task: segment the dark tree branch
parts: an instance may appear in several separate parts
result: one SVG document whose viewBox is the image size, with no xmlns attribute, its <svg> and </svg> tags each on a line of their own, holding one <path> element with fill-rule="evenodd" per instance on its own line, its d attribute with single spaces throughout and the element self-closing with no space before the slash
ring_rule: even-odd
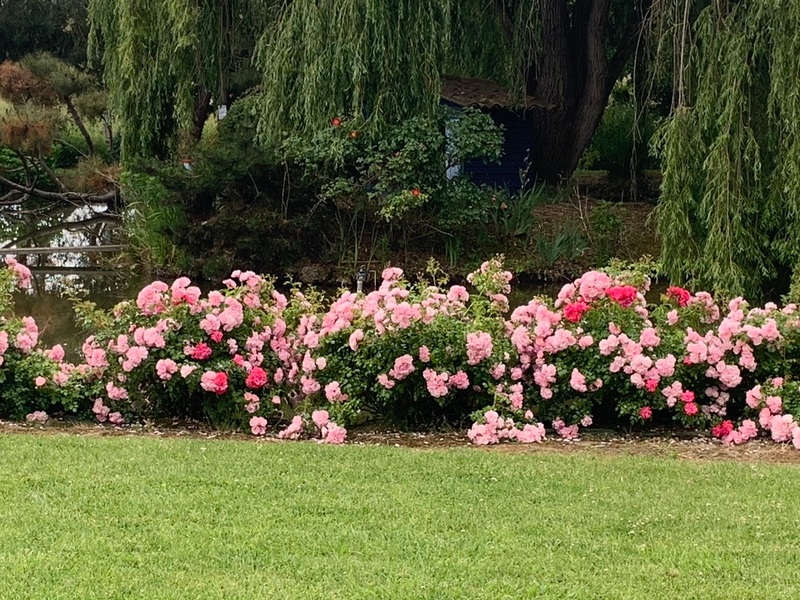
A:
<svg viewBox="0 0 800 600">
<path fill-rule="evenodd" d="M 31 240 L 41 235 L 45 235 L 62 231 L 79 229 L 97 223 L 118 223 L 121 217 L 108 214 L 92 217 L 84 220 L 72 222 L 65 222 L 56 225 L 35 230 L 4 244 L 2 248 L 10 248 L 15 246 L 22 242 Z"/>
<path fill-rule="evenodd" d="M 211 97 L 211 93 L 203 84 L 197 88 L 192 118 L 191 136 L 193 141 L 197 142 L 201 139 L 205 123 L 208 116 Z"/>
<path fill-rule="evenodd" d="M 38 168 L 46 172 L 50 179 L 55 183 L 61 193 L 66 192 L 69 190 L 63 183 L 56 175 L 47 163 L 40 149 L 38 159 L 36 160 L 36 164 Z M 33 187 L 31 184 L 29 187 Z"/>
<path fill-rule="evenodd" d="M 90 155 L 95 155 L 95 147 L 92 139 L 83 121 L 69 96 L 63 96 L 62 100 L 66 107 L 72 119 L 75 123 L 87 144 L 88 150 Z"/>
<path fill-rule="evenodd" d="M 15 152 L 20 160 L 23 169 L 25 174 L 26 184 L 29 186 L 33 185 L 31 176 L 30 167 L 26 156 L 20 152 L 17 151 Z"/>
<path fill-rule="evenodd" d="M 0 184 L 25 194 L 47 200 L 79 204 L 96 204 L 113 202 L 119 192 L 116 188 L 100 194 L 80 193 L 67 191 L 61 192 L 54 192 L 40 189 L 33 186 L 29 187 L 23 186 L 0 175 Z"/>
<path fill-rule="evenodd" d="M 508 8 L 506 0 L 493 0 L 493 5 L 500 21 L 504 32 L 508 41 L 512 41 L 514 37 L 515 29 L 510 9 Z"/>
<path fill-rule="evenodd" d="M 614 54 L 609 62 L 608 73 L 608 78 L 606 86 L 609 94 L 616 82 L 619 78 L 628 61 L 636 50 L 638 44 L 640 43 L 646 16 L 650 10 L 652 5 L 652 0 L 639 0 L 630 17 L 620 42 L 617 47 Z"/>
<path fill-rule="evenodd" d="M 15 190 L 11 190 L 5 194 L 0 197 L 0 206 L 4 206 L 13 205 L 19 204 L 24 198 L 25 194 L 19 191 Z"/>
</svg>

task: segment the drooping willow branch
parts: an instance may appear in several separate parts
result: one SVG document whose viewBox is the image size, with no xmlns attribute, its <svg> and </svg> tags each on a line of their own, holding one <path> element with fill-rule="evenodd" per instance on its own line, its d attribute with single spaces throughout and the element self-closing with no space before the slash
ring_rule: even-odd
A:
<svg viewBox="0 0 800 600">
<path fill-rule="evenodd" d="M 663 42 L 675 47 L 677 69 L 674 113 L 660 132 L 658 143 L 663 163 L 662 199 L 658 209 L 658 229 L 662 242 L 662 263 L 673 279 L 688 277 L 723 294 L 757 296 L 768 291 L 767 286 L 800 264 L 800 98 L 796 89 L 800 66 L 800 2 L 782 3 L 779 11 L 770 0 L 749 0 L 745 2 L 672 0 L 672 41 Z"/>
</svg>

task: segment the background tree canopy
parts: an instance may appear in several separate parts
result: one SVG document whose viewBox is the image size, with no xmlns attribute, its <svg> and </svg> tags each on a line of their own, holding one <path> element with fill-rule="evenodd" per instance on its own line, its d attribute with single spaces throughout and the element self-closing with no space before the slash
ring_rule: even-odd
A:
<svg viewBox="0 0 800 600">
<path fill-rule="evenodd" d="M 0 60 L 18 60 L 27 54 L 39 51 L 46 51 L 73 64 L 81 64 L 86 62 L 86 42 L 88 33 L 87 14 L 87 0 L 0 0 Z"/>
<path fill-rule="evenodd" d="M 694 13 L 690 2 L 676 1 L 670 47 L 675 49 L 676 76 L 674 113 L 663 129 L 660 141 L 663 175 L 662 197 L 658 209 L 658 227 L 662 240 L 662 262 L 672 279 L 693 276 L 697 283 L 728 295 L 757 296 L 787 287 L 789 275 L 800 262 L 800 100 L 796 89 L 800 70 L 800 3 L 769 0 L 726 1 L 716 0 Z"/>
<path fill-rule="evenodd" d="M 508 86 L 518 100 L 528 93 L 547 107 L 533 116 L 532 169 L 541 178 L 554 182 L 571 175 L 600 120 L 613 85 L 634 52 L 651 0 L 564 0 L 542 3 L 532 0 L 298 0 L 155 1 L 91 0 L 92 52 L 101 57 L 114 106 L 122 121 L 123 155 L 165 154 L 162 140 L 179 128 L 196 131 L 210 101 L 223 105 L 234 74 L 245 70 L 253 50 L 261 74 L 260 135 L 263 140 L 279 139 L 285 131 L 310 131 L 338 115 L 361 116 L 373 130 L 419 115 L 433 115 L 439 99 L 440 79 L 445 74 L 492 78 Z"/>
<path fill-rule="evenodd" d="M 121 125 L 123 156 L 165 157 L 173 137 L 181 129 L 189 139 L 198 139 L 212 102 L 218 106 L 229 103 L 231 94 L 241 93 L 258 81 L 250 63 L 256 41 L 276 14 L 278 0 L 89 0 L 90 56 L 99 58 L 110 93 L 110 103 Z"/>
<path fill-rule="evenodd" d="M 563 182 L 574 171 L 604 113 L 613 86 L 625 72 L 641 83 L 644 69 L 672 84 L 672 112 L 657 136 L 663 174 L 662 198 L 657 214 L 664 266 L 673 279 L 690 278 L 723 294 L 757 295 L 786 289 L 800 257 L 798 226 L 800 179 L 800 104 L 794 87 L 800 73 L 800 3 L 775 0 L 73 0 L 0 0 L 0 49 L 11 60 L 40 49 L 75 62 L 89 28 L 89 54 L 97 60 L 109 91 L 109 106 L 120 128 L 123 158 L 163 158 L 192 149 L 210 112 L 250 92 L 247 114 L 263 148 L 274 148 L 290 134 L 311 136 L 338 116 L 377 136 L 411 118 L 435 115 L 443 74 L 493 79 L 507 87 L 516 102 L 539 101 L 529 113 L 532 124 L 531 175 L 549 182 Z"/>
</svg>

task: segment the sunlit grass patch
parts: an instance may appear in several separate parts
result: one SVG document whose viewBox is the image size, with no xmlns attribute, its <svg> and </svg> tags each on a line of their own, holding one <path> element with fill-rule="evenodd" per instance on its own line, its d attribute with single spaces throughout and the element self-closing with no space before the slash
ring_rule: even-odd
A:
<svg viewBox="0 0 800 600">
<path fill-rule="evenodd" d="M 722 462 L 691 462 L 664 458 L 535 452 L 511 453 L 464 448 L 427 450 L 379 447 L 330 447 L 313 444 L 109 437 L 1 435 L 0 444 L 0 523 L 0 598 L 260 598 L 410 598 L 784 598 L 796 593 L 800 560 L 796 536 L 800 512 L 800 470 L 795 466 Z"/>
</svg>

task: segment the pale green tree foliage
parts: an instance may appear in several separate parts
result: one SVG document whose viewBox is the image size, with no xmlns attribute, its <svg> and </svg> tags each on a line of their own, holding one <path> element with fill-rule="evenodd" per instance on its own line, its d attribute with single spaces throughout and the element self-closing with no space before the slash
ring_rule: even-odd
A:
<svg viewBox="0 0 800 600">
<path fill-rule="evenodd" d="M 274 18 L 279 0 L 90 0 L 89 13 L 91 30 L 90 55 L 99 59 L 110 94 L 111 106 L 121 125 L 123 156 L 164 156 L 176 131 L 183 128 L 195 139 L 199 137 L 212 104 L 219 106 L 228 103 L 230 94 L 247 87 L 255 81 L 251 65 L 252 52 L 257 38 Z"/>
<path fill-rule="evenodd" d="M 254 52 L 261 77 L 259 127 L 261 140 L 280 140 L 284 134 L 316 130 L 336 115 L 363 118 L 372 131 L 417 116 L 432 116 L 437 105 L 442 74 L 493 79 L 510 88 L 513 101 L 532 109 L 531 161 L 536 175 L 554 182 L 572 173 L 600 120 L 613 84 L 634 54 L 653 0 L 367 0 L 91 0 L 92 52 L 101 57 L 112 102 L 123 124 L 123 155 L 164 154 L 164 144 L 178 128 L 192 129 L 195 139 L 210 99 L 223 98 L 230 82 Z"/>
<path fill-rule="evenodd" d="M 690 276 L 699 284 L 730 296 L 741 294 L 755 296 L 770 292 L 774 282 L 786 283 L 786 274 L 800 262 L 800 97 L 797 86 L 800 78 L 800 3 L 775 0 L 715 0 L 701 4 L 687 0 L 669 0 L 671 27 L 662 30 L 673 35 L 669 44 L 675 67 L 674 114 L 661 131 L 659 146 L 663 162 L 662 200 L 658 209 L 658 228 L 662 241 L 662 262 L 673 280 Z"/>
</svg>

